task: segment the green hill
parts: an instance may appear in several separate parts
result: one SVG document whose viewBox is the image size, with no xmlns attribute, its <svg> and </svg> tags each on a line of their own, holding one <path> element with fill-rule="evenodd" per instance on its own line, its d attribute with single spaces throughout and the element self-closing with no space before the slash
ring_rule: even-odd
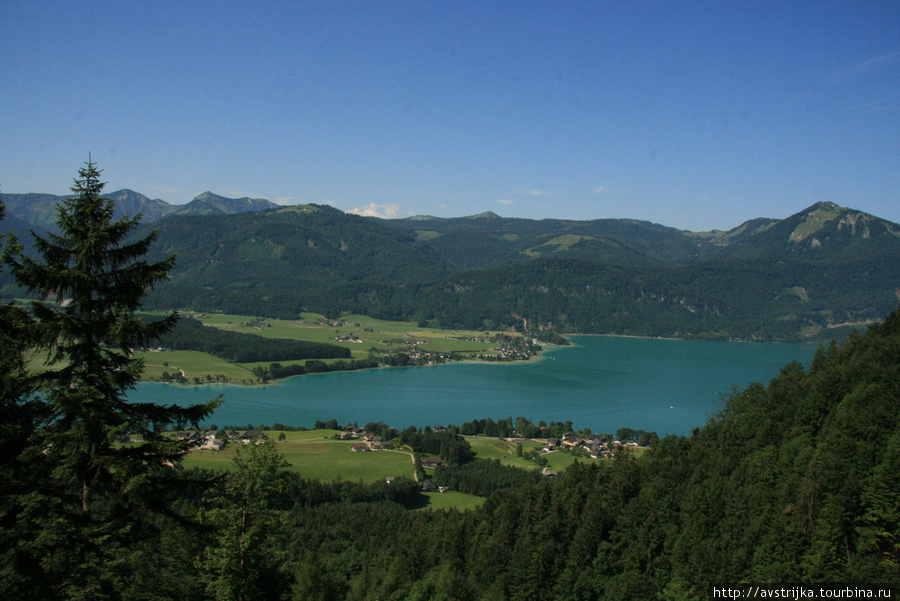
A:
<svg viewBox="0 0 900 601">
<path fill-rule="evenodd" d="M 287 207 L 261 212 L 208 216 L 174 216 L 152 225 L 159 232 L 153 255 L 178 254 L 178 262 L 169 282 L 148 296 L 148 304 L 173 305 L 208 310 L 221 309 L 227 312 L 296 317 L 304 307 L 317 312 L 333 314 L 337 305 L 335 291 L 348 285 L 361 286 L 389 284 L 396 286 L 431 280 L 447 273 L 447 266 L 428 249 L 419 246 L 410 235 L 361 217 L 344 213 L 331 207 L 310 205 L 297 207 Z"/>
<path fill-rule="evenodd" d="M 500 326 L 535 332 L 580 332 L 642 335 L 783 340 L 826 339 L 840 331 L 837 326 L 878 321 L 897 305 L 900 286 L 900 225 L 832 203 L 818 203 L 783 220 L 757 218 L 728 231 L 690 232 L 643 221 L 610 218 L 589 221 L 511 219 L 491 213 L 448 219 L 423 216 L 390 220 L 358 217 L 326 206 L 279 207 L 263 199 L 230 199 L 208 192 L 179 207 L 126 190 L 113 193 L 119 212 L 142 212 L 147 227 L 160 230 L 154 256 L 176 253 L 179 261 L 170 281 L 157 287 L 147 299 L 147 307 L 173 307 L 290 318 L 308 310 L 336 317 L 344 311 L 451 327 L 478 328 Z M 39 231 L 50 226 L 58 196 L 5 194 L 8 209 L 4 228 L 25 223 Z"/>
<path fill-rule="evenodd" d="M 577 258 L 600 261 L 620 265 L 647 266 L 673 262 L 688 262 L 696 256 L 697 242 L 688 238 L 678 230 L 650 223 L 630 220 L 597 220 L 591 221 L 537 220 L 502 218 L 495 215 L 491 218 L 414 218 L 384 221 L 389 225 L 416 234 L 417 238 L 430 247 L 457 269 L 478 269 L 527 261 L 537 257 Z"/>
<path fill-rule="evenodd" d="M 654 336 L 799 340 L 831 337 L 837 326 L 877 321 L 897 306 L 900 272 L 900 228 L 883 220 L 830 205 L 819 205 L 783 221 L 757 220 L 729 232 L 692 234 L 643 222 L 611 220 L 589 222 L 539 221 L 493 217 L 386 221 L 345 214 L 333 208 L 309 205 L 252 213 L 168 218 L 157 223 L 159 253 L 178 253 L 179 262 L 170 282 L 154 291 L 148 300 L 152 305 L 289 317 L 305 309 L 333 316 L 348 312 L 470 329 L 504 327 L 537 332 L 586 332 Z"/>
<path fill-rule="evenodd" d="M 830 203 L 817 203 L 806 210 L 780 221 L 756 220 L 746 223 L 716 239 L 716 249 L 710 257 L 720 260 L 737 258 L 746 260 L 765 259 L 845 262 L 885 254 L 895 254 L 900 246 L 900 226 L 867 214 Z"/>
<path fill-rule="evenodd" d="M 269 209 L 279 206 L 265 199 L 257 199 L 246 197 L 235 199 L 227 198 L 208 191 L 197 196 L 189 203 L 177 208 L 169 214 L 174 215 L 219 215 L 249 212 L 256 212 Z"/>
</svg>

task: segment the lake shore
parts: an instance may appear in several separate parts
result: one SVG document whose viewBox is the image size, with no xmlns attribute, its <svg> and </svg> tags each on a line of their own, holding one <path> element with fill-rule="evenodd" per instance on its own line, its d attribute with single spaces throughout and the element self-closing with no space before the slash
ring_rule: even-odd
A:
<svg viewBox="0 0 900 601">
<path fill-rule="evenodd" d="M 470 358 L 401 366 L 397 366 L 381 364 L 377 366 L 358 369 L 334 370 L 330 371 L 300 374 L 278 379 L 261 380 L 250 371 L 236 364 L 227 364 L 233 367 L 246 370 L 246 375 L 237 380 L 226 376 L 222 379 L 222 370 L 191 369 L 187 374 L 182 367 L 165 365 L 168 369 L 181 372 L 182 380 L 173 379 L 169 380 L 150 377 L 142 378 L 140 382 L 151 383 L 168 384 L 181 387 L 188 387 L 218 385 L 227 385 L 252 388 L 259 387 L 277 386 L 279 383 L 302 377 L 342 373 L 358 372 L 409 367 L 438 367 L 457 364 L 505 365 L 534 363 L 546 359 L 545 354 L 549 351 L 566 347 L 566 345 L 555 345 L 547 344 L 541 346 L 541 350 L 527 359 L 497 360 Z"/>
<path fill-rule="evenodd" d="M 816 349 L 810 345 L 735 344 L 594 336 L 571 340 L 574 348 L 544 346 L 544 352 L 530 360 L 487 367 L 487 362 L 455 362 L 443 365 L 443 369 L 367 369 L 354 374 L 334 372 L 307 378 L 292 378 L 256 387 L 217 383 L 201 386 L 162 386 L 140 383 L 128 400 L 191 405 L 224 393 L 225 400 L 210 423 L 249 424 L 303 424 L 334 418 L 342 422 L 384 421 L 398 426 L 465 422 L 477 418 L 523 416 L 534 422 L 565 418 L 599 432 L 626 426 L 660 433 L 685 434 L 704 423 L 717 410 L 723 394 L 754 381 L 764 382 L 777 375 L 786 364 L 796 360 L 807 366 Z"/>
</svg>

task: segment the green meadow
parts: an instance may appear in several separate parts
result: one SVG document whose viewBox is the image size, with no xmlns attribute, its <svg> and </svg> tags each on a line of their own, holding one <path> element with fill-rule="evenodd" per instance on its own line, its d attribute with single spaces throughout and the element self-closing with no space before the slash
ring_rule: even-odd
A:
<svg viewBox="0 0 900 601">
<path fill-rule="evenodd" d="M 277 448 L 291 465 L 291 469 L 306 477 L 326 481 L 344 480 L 371 483 L 390 477 L 401 477 L 414 478 L 414 465 L 410 453 L 394 451 L 355 452 L 351 450 L 353 442 L 334 440 L 335 430 L 314 430 L 300 432 L 286 431 L 284 441 L 279 441 L 281 431 L 267 431 L 266 435 L 277 443 Z M 220 451 L 193 449 L 182 462 L 185 467 L 197 467 L 228 470 L 233 469 L 233 459 L 241 447 L 239 443 L 229 443 Z"/>
<path fill-rule="evenodd" d="M 413 477 L 414 465 L 410 453 L 390 451 L 352 452 L 352 443 L 343 441 L 280 443 L 279 448 L 294 470 L 307 477 L 325 481 L 349 480 L 371 483 L 391 477 Z"/>
<path fill-rule="evenodd" d="M 461 511 L 478 508 L 485 500 L 484 498 L 458 492 L 454 491 L 448 491 L 444 492 L 426 492 L 422 493 L 423 497 L 428 500 L 421 507 L 415 508 L 421 510 L 432 510 L 453 509 Z"/>
<path fill-rule="evenodd" d="M 386 348 L 404 346 L 401 341 L 418 341 L 424 344 L 423 348 L 440 352 L 490 352 L 493 346 L 489 343 L 460 340 L 455 338 L 483 336 L 486 331 L 446 330 L 418 327 L 415 322 L 392 322 L 359 315 L 347 315 L 342 317 L 338 326 L 330 325 L 335 320 L 326 320 L 321 314 L 303 313 L 300 320 L 284 320 L 270 319 L 264 320 L 268 327 L 255 327 L 255 318 L 237 315 L 219 314 L 207 314 L 199 320 L 206 325 L 222 329 L 266 337 L 329 343 L 350 349 L 353 358 L 366 358 L 371 347 Z M 360 342 L 340 341 L 334 338 L 353 335 Z M 500 333 L 492 330 L 489 335 Z"/>
<path fill-rule="evenodd" d="M 480 436 L 465 436 L 478 458 L 493 460 L 498 459 L 504 465 L 528 469 L 537 469 L 541 468 L 536 463 L 517 456 L 516 443 L 496 438 Z M 544 445 L 533 440 L 522 440 L 523 452 L 539 449 Z"/>
<path fill-rule="evenodd" d="M 277 447 L 291 466 L 292 470 L 306 477 L 329 482 L 344 480 L 371 483 L 391 477 L 414 478 L 414 467 L 411 454 L 403 450 L 360 452 L 352 452 L 352 445 L 359 441 L 342 441 L 334 439 L 337 430 L 311 430 L 307 431 L 266 431 L 268 438 L 276 442 Z M 491 460 L 498 459 L 502 464 L 528 469 L 542 469 L 536 463 L 517 456 L 515 442 L 480 436 L 466 436 L 478 458 Z M 230 443 L 219 451 L 193 450 L 183 461 L 183 466 L 224 470 L 233 470 L 233 460 L 241 446 L 237 443 Z M 442 509 L 451 508 L 462 510 L 478 507 L 485 499 L 453 491 L 424 493 L 425 501 L 419 509 Z M 571 453 L 558 451 L 544 455 L 551 470 L 561 472 L 576 461 L 587 462 L 596 461 L 589 458 L 579 458 Z M 532 440 L 522 440 L 523 452 L 539 449 L 543 444 Z"/>
<path fill-rule="evenodd" d="M 527 469 L 543 469 L 537 463 L 518 456 L 516 452 L 516 443 L 502 439 L 479 436 L 465 436 L 478 457 L 484 459 L 498 459 L 502 464 Z M 547 466 L 551 471 L 562 472 L 576 461 L 587 462 L 599 461 L 588 457 L 579 457 L 570 452 L 555 451 L 542 455 L 547 462 Z M 543 442 L 527 439 L 521 441 L 523 452 L 537 450 L 543 447 Z M 646 449 L 637 449 L 638 453 Z"/>
<path fill-rule="evenodd" d="M 165 352 L 146 352 L 137 354 L 144 362 L 143 380 L 160 380 L 164 372 L 171 374 L 183 373 L 189 382 L 196 378 L 202 382 L 212 381 L 218 376 L 224 376 L 230 383 L 254 384 L 257 378 L 247 367 L 229 362 L 206 353 L 193 351 L 167 351 Z"/>
<path fill-rule="evenodd" d="M 347 315 L 341 318 L 341 325 L 334 326 L 334 320 L 327 320 L 320 314 L 305 313 L 297 320 L 267 319 L 260 322 L 255 317 L 229 314 L 200 314 L 184 313 L 188 317 L 193 317 L 210 327 L 268 338 L 275 338 L 334 344 L 351 350 L 351 359 L 367 359 L 371 348 L 389 348 L 402 349 L 417 342 L 418 348 L 438 352 L 493 354 L 495 345 L 487 342 L 479 342 L 461 339 L 490 336 L 501 333 L 497 331 L 442 330 L 418 327 L 415 322 L 392 322 L 359 315 Z M 181 369 L 189 382 L 194 383 L 195 377 L 200 383 L 226 379 L 229 383 L 251 385 L 260 383 L 252 371 L 255 366 L 268 367 L 269 362 L 259 363 L 234 364 L 203 352 L 185 351 L 141 352 L 145 365 L 143 379 L 148 380 L 160 380 L 164 371 L 177 374 Z M 279 362 L 284 365 L 303 364 L 305 360 Z M 335 339 L 350 336 L 356 341 Z M 336 360 L 324 359 L 327 364 Z"/>
</svg>

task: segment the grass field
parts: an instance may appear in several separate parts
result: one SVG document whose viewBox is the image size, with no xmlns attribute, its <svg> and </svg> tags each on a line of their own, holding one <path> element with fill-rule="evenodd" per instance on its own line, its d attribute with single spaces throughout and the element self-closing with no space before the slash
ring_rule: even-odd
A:
<svg viewBox="0 0 900 601">
<path fill-rule="evenodd" d="M 473 450 L 479 458 L 488 459 L 499 459 L 502 464 L 527 469 L 541 469 L 536 463 L 516 456 L 516 444 L 505 440 L 480 436 L 466 436 L 465 438 L 470 444 Z M 523 452 L 541 448 L 542 444 L 532 440 L 523 440 Z"/>
<path fill-rule="evenodd" d="M 443 493 L 437 492 L 430 492 L 422 493 L 427 502 L 416 509 L 421 510 L 431 510 L 454 509 L 461 511 L 478 508 L 484 502 L 484 498 L 453 491 L 448 491 Z"/>
<path fill-rule="evenodd" d="M 375 482 L 391 476 L 412 478 L 414 467 L 410 455 L 402 452 L 384 451 L 355 453 L 350 450 L 353 443 L 346 441 L 338 441 L 330 438 L 335 434 L 335 430 L 314 430 L 299 432 L 284 432 L 286 439 L 282 442 L 276 442 L 278 449 L 291 465 L 291 469 L 306 477 L 327 481 L 345 480 L 352 481 Z M 183 462 L 183 466 L 227 470 L 233 469 L 233 460 L 240 447 L 232 442 L 219 451 L 192 450 Z M 268 438 L 277 441 L 280 433 L 276 431 L 266 431 Z"/>
<path fill-rule="evenodd" d="M 414 468 L 410 454 L 391 451 L 351 452 L 351 443 L 343 441 L 314 442 L 279 443 L 279 448 L 294 470 L 306 477 L 327 481 L 345 480 L 352 481 L 375 482 L 392 476 L 412 478 Z"/>
<path fill-rule="evenodd" d="M 602 459 L 596 460 L 589 457 L 580 458 L 571 453 L 557 451 L 549 453 L 544 456 L 548 463 L 547 467 L 551 470 L 559 473 L 563 471 L 571 465 L 577 460 L 583 463 L 599 461 L 605 461 Z"/>
<path fill-rule="evenodd" d="M 466 438 L 479 458 L 488 459 L 499 459 L 502 464 L 527 469 L 543 469 L 536 463 L 516 456 L 516 443 L 504 440 L 479 436 L 475 437 L 467 436 Z M 583 463 L 599 461 L 588 457 L 578 457 L 573 453 L 561 451 L 541 455 L 547 460 L 547 466 L 551 471 L 562 472 L 577 460 Z M 522 440 L 524 452 L 542 448 L 543 444 L 533 440 Z M 638 457 L 643 449 L 636 449 L 634 454 Z"/>
<path fill-rule="evenodd" d="M 202 382 L 206 382 L 208 376 L 213 379 L 218 375 L 225 376 L 229 382 L 251 384 L 257 381 L 256 376 L 245 367 L 224 360 L 205 353 L 193 351 L 169 351 L 165 352 L 149 352 L 136 354 L 145 361 L 143 380 L 160 380 L 164 371 L 174 375 L 183 372 L 190 383 L 196 377 Z"/>
<path fill-rule="evenodd" d="M 264 323 L 269 327 L 256 327 L 256 317 L 227 314 L 211 314 L 193 315 L 186 312 L 208 326 L 225 330 L 265 337 L 328 343 L 347 348 L 351 351 L 351 359 L 367 359 L 370 348 L 405 348 L 404 342 L 418 341 L 423 349 L 438 352 L 450 352 L 492 354 L 494 344 L 459 339 L 502 333 L 497 331 L 452 331 L 418 327 L 415 322 L 392 322 L 359 315 L 347 315 L 342 318 L 343 325 L 335 326 L 326 324 L 322 315 L 304 312 L 299 320 L 266 319 Z M 224 376 L 230 384 L 261 384 L 251 372 L 255 366 L 268 367 L 269 362 L 261 363 L 233 364 L 202 352 L 168 351 L 141 354 L 147 364 L 143 376 L 144 380 L 159 380 L 163 372 L 176 373 L 182 370 L 190 383 L 195 377 L 201 382 L 214 381 L 217 376 Z M 352 335 L 360 342 L 338 341 L 333 338 Z M 284 365 L 303 364 L 304 360 L 279 362 Z M 326 363 L 334 361 L 326 359 Z"/>
<path fill-rule="evenodd" d="M 330 440 L 341 431 L 337 430 L 333 430 L 325 429 L 323 430 L 291 431 L 267 431 L 267 436 L 274 440 L 279 440 L 281 434 L 285 434 L 285 442 L 291 442 L 313 441 L 322 440 Z"/>
<path fill-rule="evenodd" d="M 400 466 L 404 472 L 411 471 L 412 465 L 408 454 L 396 452 L 353 453 L 348 449 L 355 441 L 340 441 L 333 439 L 339 430 L 324 429 L 300 431 L 265 431 L 271 441 L 278 441 L 279 448 L 292 465 L 295 470 L 309 472 L 311 477 L 320 477 L 325 480 L 345 479 L 373 481 L 385 477 L 405 474 L 388 473 L 390 468 L 379 469 L 379 473 L 371 477 L 357 469 L 355 465 L 374 465 L 379 461 Z M 527 469 L 540 469 L 539 465 L 516 455 L 516 443 L 501 439 L 478 436 L 465 436 L 478 458 L 491 460 L 498 459 L 502 464 Z M 229 464 L 235 453 L 236 445 L 230 443 L 220 452 L 194 450 L 184 464 L 193 467 L 222 467 L 229 470 Z M 548 460 L 548 468 L 561 472 L 577 460 L 584 462 L 597 461 L 586 457 L 577 457 L 572 453 L 559 451 L 543 455 Z M 522 440 L 523 450 L 527 452 L 542 447 L 542 443 L 532 440 Z M 364 464 L 359 457 L 374 458 L 383 456 L 384 458 Z M 647 449 L 637 448 L 630 451 L 637 457 L 641 456 Z M 354 477 L 343 474 L 348 470 L 362 475 Z M 335 468 L 316 464 L 336 462 Z M 348 457 L 356 456 L 356 461 L 345 461 Z M 284 441 L 278 440 L 283 433 Z"/>
<path fill-rule="evenodd" d="M 340 441 L 333 438 L 337 430 L 311 430 L 307 431 L 284 431 L 285 440 L 277 443 L 278 449 L 290 464 L 292 470 L 306 477 L 331 482 L 340 480 L 373 483 L 391 476 L 412 478 L 414 467 L 409 453 L 397 451 L 351 452 L 353 441 Z M 466 436 L 478 458 L 493 460 L 498 458 L 503 464 L 528 469 L 542 469 L 535 463 L 516 456 L 516 443 L 494 438 Z M 236 444 L 230 444 L 220 451 L 193 450 L 183 462 L 183 466 L 225 470 L 233 469 L 233 460 L 240 447 Z M 461 511 L 477 507 L 483 502 L 482 498 L 453 491 L 442 493 L 423 493 L 425 501 L 419 509 L 442 509 L 453 508 Z M 580 458 L 571 453 L 558 451 L 544 456 L 551 470 L 562 472 L 576 461 L 585 462 L 598 461 L 586 457 Z M 540 443 L 532 440 L 523 440 L 523 450 L 528 451 L 541 447 Z M 278 441 L 281 431 L 266 431 L 270 440 Z M 638 454 L 645 449 L 637 449 Z"/>
</svg>

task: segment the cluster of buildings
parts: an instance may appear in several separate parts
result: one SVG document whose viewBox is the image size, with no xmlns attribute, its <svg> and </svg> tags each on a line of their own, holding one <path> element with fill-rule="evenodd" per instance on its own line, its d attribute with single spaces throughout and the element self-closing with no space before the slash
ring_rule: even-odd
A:
<svg viewBox="0 0 900 601">
<path fill-rule="evenodd" d="M 350 448 L 352 452 L 366 452 L 378 450 L 386 450 L 391 449 L 392 443 L 384 440 L 379 436 L 356 427 L 349 426 L 338 436 L 342 440 L 359 440 L 362 442 L 354 443 Z"/>
<path fill-rule="evenodd" d="M 587 438 L 581 438 L 571 432 L 563 433 L 562 438 L 552 437 L 548 438 L 542 449 L 545 453 L 561 449 L 585 449 L 592 458 L 613 457 L 622 447 L 637 447 L 639 443 L 631 441 L 624 443 L 616 439 L 610 439 L 609 437 L 594 433 Z"/>
<path fill-rule="evenodd" d="M 202 431 L 193 427 L 193 429 L 176 433 L 176 438 L 191 443 L 192 447 L 204 450 L 219 450 L 229 443 L 237 443 L 245 445 L 253 444 L 258 445 L 262 444 L 265 440 L 265 435 L 261 430 L 253 429 L 240 433 L 234 430 L 225 431 L 215 430 L 210 430 Z"/>
</svg>

